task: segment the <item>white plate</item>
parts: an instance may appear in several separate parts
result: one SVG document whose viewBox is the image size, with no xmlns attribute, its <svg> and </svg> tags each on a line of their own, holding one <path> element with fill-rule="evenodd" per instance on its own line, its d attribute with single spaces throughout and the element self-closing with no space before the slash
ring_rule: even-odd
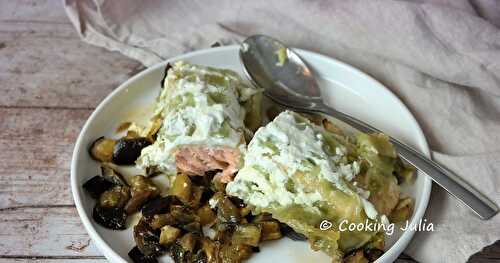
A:
<svg viewBox="0 0 500 263">
<path fill-rule="evenodd" d="M 92 141 L 101 136 L 115 136 L 114 132 L 119 124 L 125 121 L 145 122 L 149 119 L 154 100 L 160 89 L 160 82 L 167 62 L 163 62 L 143 71 L 124 83 L 104 99 L 86 122 L 79 136 L 74 149 L 71 167 L 71 186 L 76 207 L 84 225 L 90 236 L 109 261 L 114 262 L 131 262 L 126 253 L 134 246 L 131 227 L 124 231 L 113 231 L 103 228 L 92 221 L 91 216 L 94 201 L 82 189 L 82 184 L 91 177 L 99 173 L 99 164 L 90 158 L 87 150 Z M 327 103 L 359 118 L 429 155 L 429 150 L 424 136 L 417 122 L 401 101 L 382 85 L 357 69 L 331 58 L 304 50 L 297 50 L 315 72 Z M 321 252 L 312 252 L 306 242 L 294 242 L 285 238 L 279 241 L 263 243 L 260 253 L 255 253 L 248 262 L 330 262 L 329 258 Z M 232 69 L 244 75 L 238 59 L 238 46 L 229 46 L 194 52 L 173 58 L 169 61 L 184 60 L 192 63 Z M 419 174 L 414 185 L 404 190 L 415 199 L 415 211 L 410 224 L 417 224 L 424 214 L 429 198 L 432 181 L 426 176 Z M 376 262 L 392 262 L 404 250 L 415 232 L 408 231 L 390 236 L 387 243 L 387 252 Z M 162 257 L 161 262 L 170 262 L 169 257 Z"/>
</svg>

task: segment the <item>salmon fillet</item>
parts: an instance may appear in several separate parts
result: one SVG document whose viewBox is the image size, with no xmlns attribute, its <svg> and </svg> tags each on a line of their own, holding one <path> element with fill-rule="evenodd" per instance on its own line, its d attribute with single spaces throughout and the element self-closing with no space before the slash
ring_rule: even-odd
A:
<svg viewBox="0 0 500 263">
<path fill-rule="evenodd" d="M 231 148 L 227 147 L 211 148 L 204 146 L 184 146 L 176 151 L 175 156 L 177 170 L 186 174 L 203 176 L 206 172 L 216 170 L 221 170 L 223 171 L 215 175 L 214 180 L 218 180 L 224 183 L 232 181 L 235 173 L 238 169 L 240 160 L 240 153 L 238 149 Z"/>
</svg>

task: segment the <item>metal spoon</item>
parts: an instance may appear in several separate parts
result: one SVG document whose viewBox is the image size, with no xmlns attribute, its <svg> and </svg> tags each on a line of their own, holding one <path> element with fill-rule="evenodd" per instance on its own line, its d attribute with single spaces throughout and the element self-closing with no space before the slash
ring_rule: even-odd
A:
<svg viewBox="0 0 500 263">
<path fill-rule="evenodd" d="M 311 71 L 301 58 L 293 51 L 280 42 L 270 37 L 262 35 L 255 35 L 248 38 L 242 43 L 239 54 L 246 73 L 251 81 L 258 87 L 264 88 L 266 95 L 278 104 L 300 111 L 311 112 L 318 112 L 330 115 L 342 121 L 363 132 L 370 133 L 381 131 L 347 114 L 341 112 L 325 104 L 321 97 L 321 92 Z M 486 220 L 498 213 L 498 207 L 485 196 L 468 184 L 453 172 L 433 161 L 409 146 L 391 137 L 390 139 L 401 158 L 429 176 L 439 185 L 474 211 L 481 218 Z"/>
</svg>

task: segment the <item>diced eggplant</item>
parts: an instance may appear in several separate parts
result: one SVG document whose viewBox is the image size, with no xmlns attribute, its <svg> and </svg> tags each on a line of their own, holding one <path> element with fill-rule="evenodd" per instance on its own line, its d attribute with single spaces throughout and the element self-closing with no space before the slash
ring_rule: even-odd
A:
<svg viewBox="0 0 500 263">
<path fill-rule="evenodd" d="M 145 204 L 142 209 L 142 215 L 147 218 L 149 218 L 157 214 L 161 214 L 168 213 L 170 209 L 170 206 L 176 204 L 181 204 L 180 200 L 174 196 L 165 196 L 167 197 L 162 197 L 153 199 Z"/>
<path fill-rule="evenodd" d="M 134 239 L 136 243 L 138 248 L 144 255 L 149 256 L 159 256 L 165 252 L 165 248 L 159 243 L 160 239 L 160 231 L 152 229 L 144 220 L 140 220 L 138 224 L 134 228 Z"/>
<path fill-rule="evenodd" d="M 239 263 L 246 259 L 250 258 L 252 251 L 251 247 L 247 245 L 227 244 L 223 244 L 219 252 L 219 258 L 221 263 Z"/>
<path fill-rule="evenodd" d="M 172 205 L 171 207 L 170 214 L 174 217 L 175 223 L 181 225 L 185 225 L 194 222 L 199 222 L 200 218 L 196 215 L 194 211 L 189 208 L 185 206 L 179 205 Z"/>
<path fill-rule="evenodd" d="M 200 250 L 198 250 L 192 257 L 191 262 L 194 263 L 208 263 L 207 255 L 206 255 L 204 251 Z"/>
<path fill-rule="evenodd" d="M 142 206 L 144 204 L 151 198 L 151 193 L 149 192 L 139 192 L 132 196 L 129 200 L 125 207 L 127 214 L 132 214 L 138 211 Z"/>
<path fill-rule="evenodd" d="M 251 208 L 250 206 L 246 206 L 244 207 L 243 207 L 239 209 L 240 211 L 240 213 L 242 217 L 246 217 L 250 214 L 252 209 Z"/>
<path fill-rule="evenodd" d="M 195 209 L 199 207 L 201 203 L 201 199 L 204 191 L 204 188 L 199 186 L 193 186 L 191 192 L 191 198 L 189 202 L 188 203 L 189 206 Z"/>
<path fill-rule="evenodd" d="M 159 195 L 159 191 L 157 187 L 152 183 L 150 179 L 145 177 L 141 175 L 136 175 L 138 176 L 134 176 L 130 179 L 131 195 L 132 197 L 127 204 L 126 208 L 127 214 L 131 214 L 139 210 L 139 209 L 146 201 Z"/>
<path fill-rule="evenodd" d="M 126 227 L 126 221 L 127 215 L 123 208 L 115 207 L 102 207 L 97 204 L 95 205 L 92 215 L 95 222 L 104 227 L 109 229 L 116 230 L 124 230 Z"/>
<path fill-rule="evenodd" d="M 101 207 L 110 208 L 123 208 L 127 203 L 130 198 L 130 191 L 128 187 L 126 186 L 114 186 L 114 187 L 108 190 L 101 194 L 99 198 L 99 204 Z"/>
<path fill-rule="evenodd" d="M 174 261 L 176 263 L 188 263 L 190 259 L 190 254 L 189 252 L 184 250 L 181 245 L 180 245 L 176 243 L 172 243 L 174 244 L 170 245 L 170 255 Z"/>
<path fill-rule="evenodd" d="M 143 148 L 151 144 L 152 143 L 145 138 L 142 137 L 138 138 L 134 138 L 130 139 L 124 138 L 119 139 L 114 146 L 112 159 L 113 163 L 120 165 L 130 165 L 134 164 L 137 159 L 140 155 Z"/>
<path fill-rule="evenodd" d="M 223 200 L 225 196 L 224 193 L 219 191 L 212 195 L 208 202 L 212 209 L 217 209 L 219 202 Z"/>
<path fill-rule="evenodd" d="M 379 249 L 373 248 L 371 249 L 365 249 L 364 252 L 364 256 L 369 262 L 373 262 L 377 260 L 377 259 L 381 257 L 384 252 L 385 251 L 383 251 Z"/>
<path fill-rule="evenodd" d="M 202 234 L 202 230 L 201 226 L 199 222 L 194 221 L 194 222 L 189 223 L 181 226 L 182 229 L 191 233 L 200 234 L 200 235 Z"/>
<path fill-rule="evenodd" d="M 233 196 L 229 196 L 229 198 L 234 205 L 238 208 L 242 208 L 246 206 L 246 205 L 243 200 L 237 197 Z"/>
<path fill-rule="evenodd" d="M 275 221 L 264 221 L 259 223 L 261 227 L 262 231 L 261 238 L 262 241 L 280 239 L 282 236 L 280 229 L 280 227 L 279 222 Z"/>
<path fill-rule="evenodd" d="M 170 189 L 170 194 L 176 196 L 181 200 L 186 203 L 190 201 L 192 190 L 192 184 L 190 179 L 187 175 L 183 173 L 178 173 L 180 174 L 177 174 L 174 180 Z"/>
<path fill-rule="evenodd" d="M 232 242 L 236 244 L 242 244 L 257 247 L 261 238 L 261 226 L 258 224 L 244 224 L 242 225 L 237 225 L 234 231 L 232 238 Z"/>
<path fill-rule="evenodd" d="M 104 192 L 112 187 L 113 185 L 111 182 L 100 176 L 94 176 L 83 184 L 83 187 L 90 195 L 92 197 L 95 199 L 99 198 L 100 195 Z"/>
<path fill-rule="evenodd" d="M 295 231 L 289 226 L 283 223 L 280 223 L 280 229 L 282 234 L 287 237 L 295 241 L 306 241 L 307 239 L 307 237 L 305 235 L 298 233 Z"/>
<path fill-rule="evenodd" d="M 185 251 L 193 252 L 195 248 L 198 238 L 195 234 L 189 232 L 185 234 L 176 242 L 183 248 L 184 252 Z"/>
<path fill-rule="evenodd" d="M 158 214 L 153 216 L 149 221 L 150 226 L 154 229 L 159 229 L 167 225 L 171 225 L 175 224 L 175 220 L 173 216 L 171 214 L 167 213 L 168 214 Z"/>
<path fill-rule="evenodd" d="M 181 234 L 181 230 L 177 228 L 167 225 L 161 228 L 160 240 L 159 243 L 165 246 L 170 244 L 174 242 L 180 235 Z"/>
<path fill-rule="evenodd" d="M 213 181 L 212 179 L 212 183 L 211 186 L 212 190 L 216 192 L 220 191 L 221 192 L 225 191 L 226 185 L 226 184 L 221 182 L 220 180 L 214 179 Z"/>
<path fill-rule="evenodd" d="M 103 177 L 107 180 L 111 182 L 115 185 L 125 186 L 129 186 L 125 180 L 121 174 L 111 167 L 111 164 L 107 163 L 103 163 L 101 166 L 101 173 Z"/>
<path fill-rule="evenodd" d="M 210 239 L 206 237 L 202 237 L 200 241 L 201 245 L 201 250 L 205 253 L 207 260 L 208 263 L 215 263 L 217 259 L 219 250 L 219 245 L 221 245 L 217 242 L 215 242 Z"/>
<path fill-rule="evenodd" d="M 139 250 L 137 246 L 135 246 L 128 254 L 128 255 L 132 260 L 135 263 L 158 263 L 158 260 L 153 256 L 146 256 Z"/>
<path fill-rule="evenodd" d="M 200 201 L 201 204 L 208 202 L 210 199 L 215 193 L 213 190 L 207 187 L 203 187 L 203 192 Z"/>
<path fill-rule="evenodd" d="M 231 201 L 228 197 L 224 198 L 218 202 L 217 206 L 218 208 L 217 213 L 218 219 L 224 222 L 238 223 L 241 219 L 241 214 L 240 216 L 239 210 Z"/>
<path fill-rule="evenodd" d="M 89 153 L 92 158 L 98 161 L 103 162 L 111 162 L 112 160 L 113 154 L 113 150 L 116 143 L 116 141 L 112 139 L 108 139 L 104 137 L 99 137 L 101 138 L 96 139 L 91 145 L 89 149 Z"/>
<path fill-rule="evenodd" d="M 135 193 L 144 192 L 151 192 L 153 196 L 159 195 L 159 191 L 155 184 L 148 178 L 144 176 L 140 175 L 137 175 L 130 178 L 129 183 L 131 188 L 131 192 L 133 196 Z"/>
<path fill-rule="evenodd" d="M 213 224 L 216 218 L 216 214 L 214 212 L 210 207 L 208 204 L 206 204 L 197 210 L 197 215 L 198 215 L 200 219 L 200 223 L 204 226 Z"/>
</svg>

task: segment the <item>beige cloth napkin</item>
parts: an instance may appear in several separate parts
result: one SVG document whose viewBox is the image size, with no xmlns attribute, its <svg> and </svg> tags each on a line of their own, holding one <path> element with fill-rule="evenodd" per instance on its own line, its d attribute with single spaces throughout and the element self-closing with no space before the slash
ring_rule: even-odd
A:
<svg viewBox="0 0 500 263">
<path fill-rule="evenodd" d="M 491 198 L 495 203 L 500 204 L 500 74 L 500 0 L 468 0 L 398 1 L 366 0 L 310 1 L 300 0 L 278 1 L 259 0 L 247 1 L 223 0 L 214 1 L 108 0 L 65 0 L 65 7 L 70 18 L 85 42 L 120 52 L 149 66 L 175 55 L 207 47 L 216 41 L 235 42 L 251 34 L 262 33 L 274 36 L 293 46 L 308 49 L 332 56 L 355 66 L 375 77 L 399 96 L 416 116 L 426 135 L 435 159 L 452 169 Z M 481 221 L 466 208 L 435 185 L 426 218 L 435 225 L 435 232 L 418 232 L 405 253 L 422 262 L 465 262 L 471 255 L 500 238 L 500 215 L 488 221 Z"/>
</svg>

